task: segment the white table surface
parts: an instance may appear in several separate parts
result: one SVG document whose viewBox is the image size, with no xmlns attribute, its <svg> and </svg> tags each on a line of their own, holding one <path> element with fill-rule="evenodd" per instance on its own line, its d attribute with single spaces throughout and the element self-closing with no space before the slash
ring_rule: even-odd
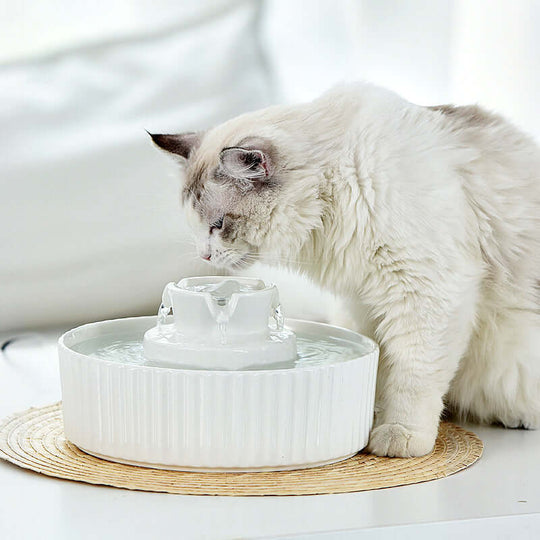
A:
<svg viewBox="0 0 540 540">
<path fill-rule="evenodd" d="M 456 537 L 482 539 L 540 539 L 540 431 L 511 430 L 467 424 L 466 428 L 473 430 L 481 437 L 485 445 L 483 457 L 471 468 L 444 479 L 415 485 L 360 493 L 293 497 L 227 497 L 185 496 L 140 492 L 96 486 L 51 478 L 0 461 L 0 540 L 43 538 L 47 539 L 168 538 L 310 538 L 443 539 Z M 54 332 L 27 336 L 7 347 L 0 357 L 0 417 L 34 406 L 49 404 L 60 399 L 60 392 Z"/>
</svg>

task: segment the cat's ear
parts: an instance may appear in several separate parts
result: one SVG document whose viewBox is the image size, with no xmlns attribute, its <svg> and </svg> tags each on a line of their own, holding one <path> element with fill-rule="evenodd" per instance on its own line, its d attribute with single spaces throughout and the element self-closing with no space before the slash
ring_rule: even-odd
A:
<svg viewBox="0 0 540 540">
<path fill-rule="evenodd" d="M 192 153 L 200 144 L 202 136 L 200 132 L 190 132 L 179 134 L 153 134 L 148 132 L 154 143 L 163 150 L 186 160 L 188 159 Z"/>
<path fill-rule="evenodd" d="M 220 155 L 220 164 L 223 172 L 232 178 L 250 180 L 259 180 L 263 181 L 271 177 L 273 172 L 273 165 L 270 153 L 262 149 L 238 147 L 232 147 L 223 149 Z"/>
</svg>

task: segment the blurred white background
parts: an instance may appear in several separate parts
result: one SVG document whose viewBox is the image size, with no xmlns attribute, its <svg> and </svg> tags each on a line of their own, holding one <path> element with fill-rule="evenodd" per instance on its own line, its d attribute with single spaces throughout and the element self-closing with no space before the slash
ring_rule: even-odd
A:
<svg viewBox="0 0 540 540">
<path fill-rule="evenodd" d="M 0 330 L 69 324 L 131 314 L 151 313 L 156 309 L 164 283 L 188 275 L 211 272 L 195 256 L 178 205 L 179 182 L 174 166 L 152 147 L 144 130 L 166 132 L 202 129 L 240 113 L 273 103 L 309 100 L 340 81 L 365 79 L 391 88 L 412 101 L 423 104 L 476 102 L 503 114 L 534 135 L 540 138 L 540 111 L 536 102 L 540 92 L 540 2 L 536 0 L 265 0 L 112 0 L 92 3 L 80 0 L 20 0 L 16 2 L 0 0 L 0 123 L 3 135 L 0 147 Z M 299 278 L 261 268 L 250 271 L 277 280 L 288 315 L 324 318 L 332 300 Z"/>
</svg>

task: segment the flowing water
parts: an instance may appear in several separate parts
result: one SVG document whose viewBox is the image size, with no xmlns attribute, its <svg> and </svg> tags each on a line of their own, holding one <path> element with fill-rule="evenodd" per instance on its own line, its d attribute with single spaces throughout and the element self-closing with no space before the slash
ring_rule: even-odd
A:
<svg viewBox="0 0 540 540">
<path fill-rule="evenodd" d="M 267 366 L 259 369 L 287 369 L 314 366 L 328 365 L 343 362 L 365 354 L 371 350 L 371 345 L 352 342 L 333 337 L 318 337 L 300 332 L 296 332 L 297 346 L 297 358 L 293 361 L 277 366 Z M 143 353 L 142 336 L 138 334 L 124 334 L 122 335 L 106 335 L 81 342 L 70 348 L 80 353 L 104 360 L 134 365 L 144 365 L 159 367 L 159 362 L 150 361 L 145 358 Z"/>
</svg>

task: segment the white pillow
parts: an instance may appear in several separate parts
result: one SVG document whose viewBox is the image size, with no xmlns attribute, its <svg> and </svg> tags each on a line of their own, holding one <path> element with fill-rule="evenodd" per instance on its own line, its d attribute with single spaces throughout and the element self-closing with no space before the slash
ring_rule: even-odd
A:
<svg viewBox="0 0 540 540">
<path fill-rule="evenodd" d="M 202 18 L 193 17 L 193 2 L 178 2 L 190 6 L 191 23 L 171 20 L 168 29 L 132 36 L 127 40 L 94 43 L 59 52 L 44 58 L 9 64 L 0 68 L 0 123 L 4 135 L 0 158 L 2 195 L 0 205 L 0 330 L 35 326 L 67 324 L 155 310 L 165 283 L 190 274 L 209 273 L 188 245 L 189 236 L 179 211 L 176 168 L 151 145 L 144 128 L 156 132 L 171 132 L 205 128 L 244 111 L 264 106 L 269 102 L 268 81 L 257 37 L 258 4 L 254 2 L 220 2 L 220 9 L 208 13 L 209 2 L 200 2 Z"/>
</svg>

